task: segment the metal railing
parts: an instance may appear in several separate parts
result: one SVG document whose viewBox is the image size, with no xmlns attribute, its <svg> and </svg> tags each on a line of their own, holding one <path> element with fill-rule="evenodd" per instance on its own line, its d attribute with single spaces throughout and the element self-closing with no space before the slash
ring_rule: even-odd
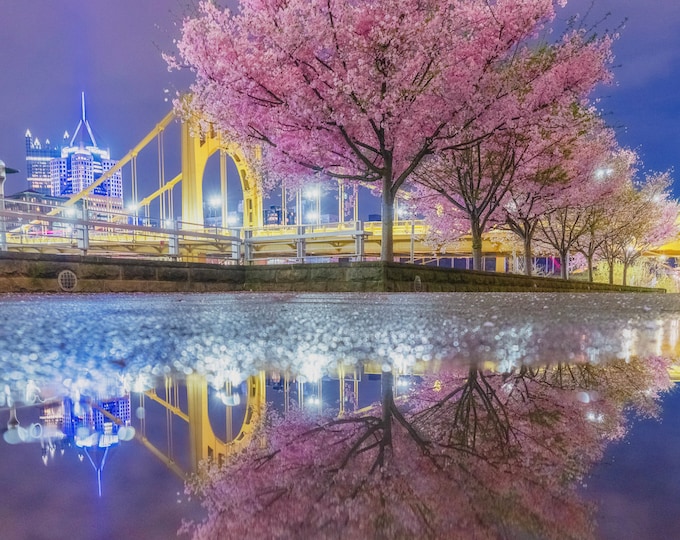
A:
<svg viewBox="0 0 680 540">
<path fill-rule="evenodd" d="M 366 238 L 374 233 L 363 230 L 362 221 L 316 225 L 272 226 L 257 228 L 225 228 L 178 221 L 159 223 L 118 211 L 89 210 L 85 201 L 77 207 L 49 207 L 49 214 L 44 204 L 10 200 L 4 210 L 0 206 L 0 251 L 44 252 L 115 257 L 161 258 L 182 261 L 205 261 L 223 264 L 283 263 L 340 260 L 364 260 Z"/>
</svg>

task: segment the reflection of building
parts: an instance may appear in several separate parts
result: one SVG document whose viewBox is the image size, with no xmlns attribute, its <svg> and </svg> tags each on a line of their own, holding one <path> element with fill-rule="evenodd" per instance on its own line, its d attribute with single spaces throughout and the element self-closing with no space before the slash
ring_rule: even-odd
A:
<svg viewBox="0 0 680 540">
<path fill-rule="evenodd" d="M 42 405 L 40 418 L 44 425 L 56 428 L 64 434 L 66 438 L 73 439 L 77 446 L 91 446 L 96 445 L 101 447 L 108 446 L 119 442 L 118 435 L 120 427 L 129 425 L 131 417 L 130 410 L 130 397 L 128 396 L 109 398 L 102 400 L 96 400 L 82 399 L 75 402 L 69 397 L 56 401 L 49 402 Z"/>
<path fill-rule="evenodd" d="M 130 399 L 129 394 L 124 396 L 96 400 L 85 398 L 75 401 L 68 397 L 43 404 L 40 409 L 40 429 L 43 452 L 43 460 L 47 463 L 48 457 L 53 455 L 56 448 L 72 447 L 74 443 L 79 450 L 80 460 L 87 458 L 97 475 L 98 493 L 102 495 L 102 475 L 109 449 L 122 441 L 130 440 L 134 435 L 134 429 L 130 425 L 131 416 Z"/>
</svg>

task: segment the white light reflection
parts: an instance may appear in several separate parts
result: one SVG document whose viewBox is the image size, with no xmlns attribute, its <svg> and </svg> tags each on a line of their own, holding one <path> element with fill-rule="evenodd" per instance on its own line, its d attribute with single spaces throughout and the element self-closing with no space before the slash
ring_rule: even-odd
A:
<svg viewBox="0 0 680 540">
<path fill-rule="evenodd" d="M 622 337 L 622 347 L 618 357 L 628 362 L 629 362 L 632 355 L 634 355 L 635 350 L 635 345 L 637 341 L 637 337 L 635 332 L 629 328 L 624 328 L 621 333 Z"/>
</svg>

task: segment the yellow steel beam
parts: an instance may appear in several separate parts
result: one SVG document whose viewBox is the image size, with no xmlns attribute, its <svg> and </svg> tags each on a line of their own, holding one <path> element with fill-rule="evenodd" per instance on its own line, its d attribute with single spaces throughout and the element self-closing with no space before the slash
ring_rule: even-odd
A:
<svg viewBox="0 0 680 540">
<path fill-rule="evenodd" d="M 182 172 L 176 176 L 170 181 L 165 184 L 160 188 L 145 198 L 138 202 L 138 207 L 142 207 L 148 204 L 153 200 L 165 192 L 171 189 L 178 183 L 182 180 Z"/>
</svg>

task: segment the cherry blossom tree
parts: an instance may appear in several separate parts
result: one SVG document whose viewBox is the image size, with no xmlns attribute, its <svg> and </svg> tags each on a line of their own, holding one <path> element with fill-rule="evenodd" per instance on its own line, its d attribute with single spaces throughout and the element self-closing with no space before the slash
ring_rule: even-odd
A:
<svg viewBox="0 0 680 540">
<path fill-rule="evenodd" d="M 561 261 L 561 277 L 568 280 L 568 264 L 571 253 L 576 250 L 577 241 L 592 231 L 593 220 L 598 214 L 601 204 L 606 204 L 606 199 L 618 193 L 631 177 L 633 164 L 636 156 L 628 150 L 620 150 L 613 154 L 604 154 L 600 151 L 575 159 L 568 171 L 570 181 L 567 188 L 551 202 L 550 207 L 538 223 L 537 241 L 551 247 L 559 254 Z M 596 144 L 594 148 L 601 150 Z"/>
<path fill-rule="evenodd" d="M 594 111 L 575 109 L 566 119 L 566 123 L 560 126 L 559 135 L 554 137 L 554 144 L 547 141 L 541 135 L 536 148 L 532 153 L 533 158 L 521 166 L 518 176 L 521 181 L 515 182 L 509 187 L 507 201 L 503 207 L 506 227 L 521 240 L 524 253 L 524 270 L 526 275 L 531 275 L 533 264 L 533 239 L 542 217 L 554 207 L 556 201 L 561 199 L 563 193 L 573 187 L 575 183 L 569 173 L 580 162 L 601 160 L 603 155 L 610 153 L 614 146 L 613 133 L 604 127 L 602 121 Z"/>
<path fill-rule="evenodd" d="M 672 177 L 667 172 L 648 176 L 640 189 L 636 188 L 631 180 L 617 196 L 607 201 L 607 214 L 612 216 L 607 223 L 607 227 L 603 232 L 600 247 L 603 257 L 609 266 L 609 282 L 613 284 L 613 270 L 615 261 L 620 261 L 623 265 L 622 285 L 627 285 L 627 269 L 646 252 L 675 237 L 679 231 L 676 224 L 678 216 L 678 203 L 671 196 Z"/>
<path fill-rule="evenodd" d="M 574 45 L 575 37 L 571 36 L 570 40 L 550 47 L 542 47 L 535 51 L 527 51 L 524 62 L 518 62 L 509 69 L 509 75 L 514 81 L 526 80 L 519 91 L 505 102 L 503 129 L 494 131 L 486 129 L 482 120 L 471 125 L 461 136 L 469 143 L 453 148 L 444 148 L 435 156 L 424 159 L 414 174 L 415 181 L 438 193 L 445 202 L 467 215 L 472 242 L 473 268 L 481 269 L 482 235 L 493 222 L 503 221 L 503 211 L 513 186 L 524 185 L 527 192 L 537 188 L 528 183 L 540 177 L 544 183 L 557 171 L 554 163 L 546 167 L 540 167 L 540 160 L 567 145 L 590 118 L 588 114 L 582 114 L 579 108 L 596 83 L 607 78 L 602 57 L 596 55 L 584 44 L 580 47 Z M 581 73 L 577 67 L 591 64 Z"/>
<path fill-rule="evenodd" d="M 392 230 L 395 197 L 424 158 L 443 149 L 469 151 L 476 141 L 502 128 L 524 108 L 536 110 L 554 103 L 556 82 L 579 95 L 603 78 L 609 57 L 610 39 L 586 40 L 582 34 L 571 34 L 556 48 L 548 48 L 538 57 L 528 44 L 555 16 L 553 0 L 413 0 L 374 0 L 359 2 L 335 0 L 242 0 L 238 14 L 217 8 L 212 2 L 201 2 L 198 15 L 184 21 L 178 59 L 169 59 L 172 66 L 187 65 L 197 74 L 190 99 L 177 102 L 185 114 L 196 114 L 235 140 L 263 145 L 268 169 L 290 179 L 314 172 L 330 178 L 373 183 L 379 186 L 382 198 L 382 260 L 393 260 Z M 540 76 L 550 67 L 550 76 Z"/>
</svg>

